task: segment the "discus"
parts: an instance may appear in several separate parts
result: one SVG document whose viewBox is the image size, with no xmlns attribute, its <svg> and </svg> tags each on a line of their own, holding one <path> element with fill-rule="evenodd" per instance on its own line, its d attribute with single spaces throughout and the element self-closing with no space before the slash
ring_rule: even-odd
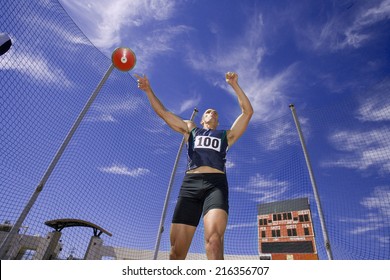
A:
<svg viewBox="0 0 390 280">
<path fill-rule="evenodd" d="M 123 72 L 129 71 L 134 68 L 134 67 L 136 63 L 136 58 L 135 54 L 130 48 L 120 47 L 116 49 L 115 49 L 113 53 L 112 54 L 112 62 L 115 67 L 121 71 L 125 71 Z"/>
<path fill-rule="evenodd" d="M 11 47 L 12 43 L 11 39 L 8 34 L 4 33 L 0 33 L 0 56 L 1 56 L 7 52 L 10 48 Z"/>
</svg>

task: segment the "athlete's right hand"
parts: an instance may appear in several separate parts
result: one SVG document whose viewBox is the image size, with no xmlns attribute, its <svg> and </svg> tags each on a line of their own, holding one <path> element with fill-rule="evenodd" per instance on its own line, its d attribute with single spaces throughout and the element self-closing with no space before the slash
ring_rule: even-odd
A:
<svg viewBox="0 0 390 280">
<path fill-rule="evenodd" d="M 144 73 L 142 77 L 136 74 L 135 75 L 137 79 L 138 88 L 144 91 L 150 90 L 151 88 L 150 89 L 150 84 L 148 79 Z"/>
</svg>

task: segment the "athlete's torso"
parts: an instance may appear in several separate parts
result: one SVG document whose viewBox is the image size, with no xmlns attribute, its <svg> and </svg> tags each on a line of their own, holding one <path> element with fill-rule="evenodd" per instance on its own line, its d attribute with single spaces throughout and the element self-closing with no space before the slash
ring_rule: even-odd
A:
<svg viewBox="0 0 390 280">
<path fill-rule="evenodd" d="M 196 127 L 191 131 L 188 139 L 187 148 L 188 165 L 187 166 L 187 173 L 199 172 L 200 173 L 224 173 L 225 169 L 226 155 L 228 147 L 227 134 L 227 130 L 214 130 L 199 128 Z"/>
</svg>

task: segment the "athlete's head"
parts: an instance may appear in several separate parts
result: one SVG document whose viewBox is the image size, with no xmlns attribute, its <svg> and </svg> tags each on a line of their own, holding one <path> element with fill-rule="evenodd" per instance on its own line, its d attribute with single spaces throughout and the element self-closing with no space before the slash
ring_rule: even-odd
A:
<svg viewBox="0 0 390 280">
<path fill-rule="evenodd" d="M 202 117 L 201 123 L 204 127 L 206 126 L 209 128 L 215 129 L 218 125 L 219 124 L 218 119 L 218 114 L 216 110 L 212 109 L 207 109 L 204 113 Z"/>
</svg>

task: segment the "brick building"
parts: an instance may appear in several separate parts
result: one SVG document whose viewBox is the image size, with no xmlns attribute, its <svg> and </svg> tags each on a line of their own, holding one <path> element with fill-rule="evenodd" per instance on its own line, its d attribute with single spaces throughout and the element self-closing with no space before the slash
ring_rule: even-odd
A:
<svg viewBox="0 0 390 280">
<path fill-rule="evenodd" d="M 317 260 L 318 256 L 316 248 L 314 231 L 308 198 L 300 198 L 296 199 L 279 201 L 258 205 L 258 241 L 260 258 L 265 259 L 285 260 L 288 259 L 298 259 L 307 260 L 312 259 Z"/>
</svg>

